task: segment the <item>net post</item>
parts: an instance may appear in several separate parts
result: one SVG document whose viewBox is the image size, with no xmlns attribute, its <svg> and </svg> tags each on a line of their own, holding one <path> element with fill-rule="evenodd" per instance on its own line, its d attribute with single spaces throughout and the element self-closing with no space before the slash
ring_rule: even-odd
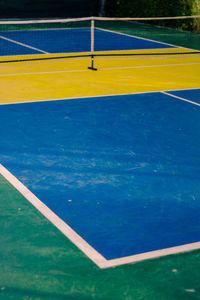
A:
<svg viewBox="0 0 200 300">
<path fill-rule="evenodd" d="M 94 19 L 92 16 L 91 21 L 91 66 L 88 67 L 88 69 L 96 71 L 97 69 L 98 68 L 94 68 Z"/>
</svg>

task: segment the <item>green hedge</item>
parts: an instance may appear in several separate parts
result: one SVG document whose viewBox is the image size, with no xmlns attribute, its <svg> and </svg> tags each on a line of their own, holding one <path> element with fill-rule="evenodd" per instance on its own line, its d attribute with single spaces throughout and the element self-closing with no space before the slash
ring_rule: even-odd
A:
<svg viewBox="0 0 200 300">
<path fill-rule="evenodd" d="M 149 17 L 170 16 L 195 15 L 200 14 L 200 0 L 141 0 L 107 0 L 105 7 L 105 16 L 126 17 Z M 200 31 L 200 19 L 189 21 L 182 21 L 177 22 L 177 27 L 186 30 L 190 30 L 199 33 Z"/>
</svg>

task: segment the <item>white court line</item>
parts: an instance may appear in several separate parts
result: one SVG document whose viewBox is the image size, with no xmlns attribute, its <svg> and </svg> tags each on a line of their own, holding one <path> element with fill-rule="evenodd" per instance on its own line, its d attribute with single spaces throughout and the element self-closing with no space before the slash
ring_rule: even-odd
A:
<svg viewBox="0 0 200 300">
<path fill-rule="evenodd" d="M 4 103 L 0 103 L 0 106 L 14 105 L 27 104 L 27 105 L 30 103 L 49 102 L 56 101 L 71 101 L 80 99 L 82 100 L 87 99 L 98 98 L 113 97 L 118 96 L 135 95 L 142 94 L 159 93 L 163 93 L 163 91 L 154 90 L 152 91 L 138 92 L 126 94 L 109 94 L 101 95 L 83 96 L 79 96 L 67 98 L 63 98 L 47 99 L 41 99 L 29 101 Z M 196 88 L 193 88 L 189 87 L 191 88 L 180 89 L 176 89 L 168 90 L 168 92 L 171 91 L 197 90 L 200 90 L 200 87 Z M 195 102 L 194 104 L 196 104 Z"/>
<path fill-rule="evenodd" d="M 141 60 L 145 60 L 166 59 L 177 58 L 175 59 L 181 58 L 185 58 L 185 57 L 189 58 L 192 57 L 196 57 L 200 56 L 199 52 L 195 53 L 197 54 L 184 53 L 184 54 L 179 53 L 175 54 L 166 54 L 164 53 L 160 55 L 156 54 L 156 53 L 150 56 L 147 54 L 142 55 L 138 54 L 134 55 L 126 55 L 124 52 L 123 56 L 113 56 L 111 53 L 110 56 L 111 57 L 102 55 L 96 56 L 95 55 L 95 60 L 132 60 L 132 59 L 136 60 L 140 59 Z"/>
<path fill-rule="evenodd" d="M 131 263 L 133 263 L 149 259 L 159 258 L 160 257 L 175 254 L 182 253 L 194 250 L 200 249 L 200 242 L 192 243 L 175 247 L 168 248 L 144 253 L 136 255 L 129 256 L 116 259 L 107 260 L 98 252 L 91 246 L 80 236 L 68 225 L 61 219 L 41 201 L 2 165 L 0 163 L 0 174 L 15 188 L 43 215 L 55 226 L 74 244 L 89 258 L 100 268 L 103 269 Z"/>
<path fill-rule="evenodd" d="M 200 242 L 195 242 L 197 243 L 193 243 L 164 249 L 148 252 L 136 255 L 129 256 L 117 259 L 107 260 L 106 263 L 103 268 L 115 267 L 116 266 L 132 263 L 134 263 L 150 259 L 154 259 L 157 258 L 174 254 L 182 253 L 200 249 Z"/>
<path fill-rule="evenodd" d="M 113 33 L 119 34 L 120 35 L 124 35 L 129 37 L 133 37 L 139 39 L 150 41 L 155 43 L 164 44 L 170 46 L 171 46 L 177 49 L 178 48 L 183 48 L 188 50 L 197 51 L 198 51 L 198 50 L 190 48 L 188 48 L 184 46 L 180 46 L 172 44 L 167 43 L 154 40 L 138 36 L 128 34 L 119 32 L 106 29 L 98 28 L 100 27 L 94 27 L 99 30 L 106 31 Z M 151 50 L 149 49 L 134 49 L 137 50 Z M 164 49 L 166 48 L 158 48 L 159 50 Z M 157 50 L 157 48 L 153 48 L 155 49 L 151 49 L 153 50 Z M 172 49 L 174 48 L 169 48 Z M 113 51 L 115 51 L 114 49 Z M 124 51 L 126 51 L 125 49 Z"/>
<path fill-rule="evenodd" d="M 183 48 L 188 50 L 199 51 L 191 48 L 188 48 L 184 46 L 180 46 L 176 45 L 163 42 L 150 39 L 138 36 L 128 34 L 124 33 L 111 30 L 105 29 L 98 27 L 94 27 L 99 30 L 106 31 L 113 33 L 119 34 L 120 35 L 124 35 L 129 37 L 133 37 L 135 38 L 149 41 L 161 44 L 165 44 L 166 45 L 171 46 L 177 49 L 178 48 Z M 136 49 L 139 50 L 150 50 L 150 49 Z M 163 48 L 158 48 L 158 49 L 162 49 Z M 155 47 L 154 49 L 151 50 L 153 50 L 156 49 Z M 171 49 L 173 49 L 172 47 Z"/>
<path fill-rule="evenodd" d="M 85 99 L 99 98 L 110 97 L 121 96 L 132 95 L 139 94 L 152 93 L 156 93 L 161 91 L 148 91 L 146 92 L 139 92 L 127 94 L 120 94 L 98 95 L 86 96 L 78 97 L 62 98 L 52 99 L 42 100 L 38 100 L 22 102 L 18 102 L 4 103 L 0 103 L 0 106 L 15 105 L 26 104 L 33 103 L 44 102 L 61 101 L 71 101 L 80 99 L 84 100 Z M 196 89 L 200 89 L 198 88 L 193 88 Z"/>
<path fill-rule="evenodd" d="M 194 102 L 185 98 L 177 96 L 165 91 L 162 91 L 160 92 L 168 96 L 178 99 L 183 101 L 188 102 L 195 105 L 200 106 L 200 103 Z"/>
<path fill-rule="evenodd" d="M 0 38 L 5 40 L 19 45 L 24 47 L 32 49 L 45 54 L 49 54 L 50 53 L 42 50 L 28 45 L 14 40 L 3 36 L 1 35 L 0 34 Z"/>
<path fill-rule="evenodd" d="M 51 210 L 42 202 L 27 188 L 14 176 L 4 167 L 0 163 L 0 174 L 18 190 L 34 207 L 38 210 L 52 223 L 68 238 L 84 253 L 94 262 L 101 268 L 105 263 L 106 259 L 93 248 L 84 240 L 68 225 L 61 219 Z"/>
<path fill-rule="evenodd" d="M 52 71 L 36 72 L 21 73 L 5 74 L 0 74 L 0 77 L 11 76 L 17 76 L 30 75 L 47 74 L 62 73 L 67 73 L 82 72 L 91 72 L 91 71 L 87 69 L 83 69 L 81 70 L 68 70 L 56 71 Z"/>
<path fill-rule="evenodd" d="M 146 38 L 145 38 L 138 36 L 128 34 L 115 31 L 106 29 L 98 28 L 100 27 L 95 27 L 96 29 L 109 32 L 114 33 L 120 35 L 122 35 L 130 37 L 144 40 L 149 41 L 160 44 L 162 44 L 174 47 L 175 48 L 182 48 L 182 46 L 179 46 L 167 43 L 154 40 Z M 150 50 L 148 49 L 136 49 L 139 50 Z M 157 49 L 162 49 L 163 48 L 159 48 Z M 183 47 L 186 49 L 189 49 L 187 48 Z M 156 49 L 158 48 L 154 48 Z M 153 48 L 152 50 L 154 50 Z"/>
<path fill-rule="evenodd" d="M 99 71 L 110 70 L 114 70 L 133 69 L 144 68 L 163 67 L 176 66 L 195 65 L 200 64 L 200 62 L 193 62 L 191 63 L 184 63 L 168 64 L 150 65 L 144 65 L 125 67 L 121 67 L 103 68 L 98 68 Z M 35 72 L 19 73 L 1 74 L 0 73 L 0 77 L 13 76 L 20 76 L 29 75 L 33 75 L 38 74 L 36 75 L 43 74 L 48 74 L 61 73 L 65 73 L 84 72 L 91 72 L 91 71 L 87 69 L 84 69 L 80 70 L 71 70 L 53 71 Z"/>
<path fill-rule="evenodd" d="M 120 67 L 104 68 L 98 68 L 98 70 L 114 70 L 129 69 L 146 68 L 161 67 L 178 66 L 191 65 L 195 65 L 200 64 L 200 62 L 193 62 L 191 63 L 183 63 L 167 64 L 151 65 L 133 66 L 127 67 L 129 66 L 125 67 Z"/>
<path fill-rule="evenodd" d="M 22 102 L 18 102 L 4 103 L 0 103 L 0 106 L 15 105 L 26 104 L 33 103 L 44 102 L 61 101 L 71 101 L 80 99 L 84 100 L 85 99 L 100 98 L 109 97 L 122 96 L 138 94 L 152 93 L 159 92 L 157 91 L 149 91 L 147 92 L 139 92 L 128 94 L 120 94 L 98 95 L 86 96 L 78 97 L 62 98 L 51 99 L 43 100 L 38 99 L 38 100 Z M 200 89 L 198 88 L 193 88 L 196 89 Z"/>
</svg>

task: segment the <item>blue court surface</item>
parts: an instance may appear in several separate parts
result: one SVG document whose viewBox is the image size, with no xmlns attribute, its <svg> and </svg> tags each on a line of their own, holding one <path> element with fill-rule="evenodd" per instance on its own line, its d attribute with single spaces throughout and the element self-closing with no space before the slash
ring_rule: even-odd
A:
<svg viewBox="0 0 200 300">
<path fill-rule="evenodd" d="M 42 51 L 49 53 L 62 53 L 85 52 L 90 52 L 91 36 L 90 28 L 75 28 L 77 29 L 38 30 L 0 31 L 0 56 L 15 55 L 38 54 Z M 104 30 L 96 29 L 94 33 L 95 37 L 94 50 L 97 51 L 122 50 L 154 49 L 175 48 L 173 46 L 163 43 L 153 41 L 116 33 Z"/>
<path fill-rule="evenodd" d="M 199 106 L 173 97 L 174 95 L 200 104 L 200 89 L 180 91 L 169 91 L 170 96 L 159 92 L 114 96 L 87 98 L 5 105 L 0 105 L 0 117 L 2 125 L 0 129 L 0 162 L 58 216 L 95 249 L 108 260 L 193 243 L 200 241 L 200 159 L 199 155 L 200 143 L 200 113 Z"/>
</svg>

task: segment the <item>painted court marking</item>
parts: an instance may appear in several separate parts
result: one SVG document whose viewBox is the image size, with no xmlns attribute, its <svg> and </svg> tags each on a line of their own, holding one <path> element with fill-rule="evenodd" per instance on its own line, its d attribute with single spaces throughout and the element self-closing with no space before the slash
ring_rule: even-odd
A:
<svg viewBox="0 0 200 300">
<path fill-rule="evenodd" d="M 36 208 L 52 223 L 67 237 L 83 252 L 93 261 L 101 268 L 105 263 L 106 259 L 93 248 L 84 240 L 70 227 L 42 202 L 27 188 L 14 176 L 4 167 L 0 164 L 0 174 L 18 190 L 32 205 Z"/>
<path fill-rule="evenodd" d="M 190 57 L 196 57 L 200 56 L 199 52 L 197 52 L 193 54 L 187 53 L 183 54 L 179 53 L 170 55 L 163 53 L 162 55 L 158 55 L 155 53 L 154 55 L 150 56 L 148 54 L 140 56 L 140 54 L 139 54 L 135 56 L 134 57 L 134 53 L 133 56 L 126 56 L 126 54 L 123 55 L 125 56 L 119 56 L 113 57 L 112 58 L 112 53 L 110 57 L 107 57 L 102 55 L 102 57 L 100 56 L 95 56 L 95 59 L 98 60 L 116 60 L 114 59 L 121 60 L 136 60 L 140 59 L 143 60 L 147 60 L 164 59 L 162 58 L 167 59 L 176 58 L 176 59 L 185 57 L 189 58 Z M 112 52 L 114 52 L 113 50 Z"/>
<path fill-rule="evenodd" d="M 29 48 L 33 50 L 37 50 L 36 51 L 46 54 L 50 54 L 47 52 L 42 50 L 28 45 L 17 41 L 12 39 L 8 38 L 5 37 L 0 35 L 0 38 L 5 40 L 19 45 L 24 47 Z"/>
<path fill-rule="evenodd" d="M 167 45 L 171 47 L 177 48 L 181 48 L 182 47 L 171 44 L 167 43 L 154 40 L 138 36 L 134 35 L 132 35 L 128 34 L 115 31 L 106 29 L 104 29 L 96 27 L 99 30 L 105 31 L 118 34 L 121 35 L 122 35 L 138 39 L 140 39 L 156 43 Z M 155 47 L 154 49 L 156 49 Z"/>
<path fill-rule="evenodd" d="M 193 62 L 191 63 L 184 63 L 168 64 L 150 65 L 131 66 L 121 67 L 104 68 L 100 68 L 98 69 L 99 71 L 108 70 L 114 70 L 131 69 L 150 68 L 156 67 L 160 67 L 179 66 L 192 65 L 196 65 L 200 64 L 200 62 Z M 48 74 L 61 73 L 65 73 L 84 72 L 89 72 L 91 71 L 87 69 L 84 69 L 80 70 L 70 70 L 52 71 L 33 72 L 19 73 L 1 74 L 0 73 L 0 77 L 11 76 L 19 76 L 37 74 Z"/>
<path fill-rule="evenodd" d="M 193 243 L 175 247 L 159 250 L 149 252 L 115 259 L 108 260 L 106 259 L 75 232 L 74 230 L 55 214 L 42 202 L 27 188 L 14 176 L 4 167 L 0 163 L 0 174 L 9 182 L 38 210 L 53 224 L 73 243 L 89 258 L 100 268 L 103 269 L 117 266 L 125 264 L 133 263 L 145 260 L 183 252 L 187 252 L 193 250 L 200 249 L 200 242 Z"/>
<path fill-rule="evenodd" d="M 182 97 L 177 96 L 167 92 L 164 91 L 160 92 L 166 95 L 170 96 L 177 99 L 191 103 L 195 105 L 200 106 L 200 104 L 187 99 Z"/>
<path fill-rule="evenodd" d="M 176 66 L 192 65 L 195 65 L 200 64 L 200 62 L 193 62 L 191 63 L 181 63 L 171 64 L 167 64 L 151 65 L 143 65 L 139 66 L 121 67 L 103 68 L 99 68 L 99 70 L 108 70 L 123 69 L 130 69 L 145 68 L 161 67 Z"/>
<path fill-rule="evenodd" d="M 102 95 L 97 95 L 78 97 L 77 96 L 75 97 L 66 98 L 64 99 L 65 101 L 68 100 L 79 99 L 94 98 L 111 97 L 115 96 L 132 95 L 139 94 L 160 93 L 158 92 L 162 93 L 165 91 L 158 91 L 154 90 L 156 91 L 137 92 L 128 94 L 112 94 L 106 95 L 108 94 Z M 63 98 L 57 98 L 55 99 L 46 99 L 48 100 L 40 99 L 32 101 L 20 102 L 21 101 L 17 102 L 1 103 L 0 102 L 0 106 L 12 105 L 15 104 L 15 105 L 29 103 L 47 102 L 56 101 L 63 101 Z M 200 88 L 185 88 L 187 89 L 182 89 L 170 90 L 173 91 L 182 91 L 193 90 L 197 90 Z M 196 105 L 198 103 L 194 102 L 191 102 L 191 103 Z M 170 96 L 172 96 L 171 93 Z M 168 92 L 170 91 L 169 89 Z M 188 101 L 189 103 L 189 100 Z"/>
<path fill-rule="evenodd" d="M 47 74 L 62 73 L 67 73 L 82 72 L 89 72 L 91 71 L 87 69 L 83 69 L 81 70 L 69 70 L 55 71 L 51 71 L 35 72 L 31 72 L 21 73 L 5 74 L 0 74 L 0 77 L 11 76 L 19 76 L 28 75 L 43 74 Z"/>
<path fill-rule="evenodd" d="M 193 250 L 200 249 L 200 242 L 191 243 L 180 246 L 163 249 L 125 257 L 120 258 L 116 259 L 107 260 L 98 252 L 92 247 L 80 236 L 68 225 L 61 219 L 41 201 L 27 188 L 14 176 L 2 165 L 0 163 L 0 174 L 9 182 L 37 209 L 53 224 L 83 252 L 89 258 L 100 268 L 107 268 L 121 265 L 135 262 L 144 261 L 142 260 L 157 258 L 163 256 L 185 252 Z M 162 93 L 175 98 L 188 102 L 192 104 L 200 106 L 200 104 L 194 102 L 181 97 L 175 96 L 169 93 L 170 92 L 160 91 Z"/>
</svg>

